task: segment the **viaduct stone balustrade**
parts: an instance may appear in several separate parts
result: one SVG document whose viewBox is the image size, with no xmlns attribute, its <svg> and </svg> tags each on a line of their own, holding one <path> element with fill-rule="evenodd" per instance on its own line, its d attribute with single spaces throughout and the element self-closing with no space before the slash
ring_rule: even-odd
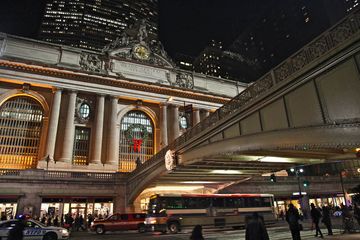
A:
<svg viewBox="0 0 360 240">
<path fill-rule="evenodd" d="M 277 154 L 283 154 L 280 150 L 307 158 L 310 150 L 316 153 L 318 159 L 337 158 L 335 152 L 354 148 L 360 145 L 359 134 L 360 119 L 359 104 L 360 80 L 358 71 L 360 55 L 360 12 L 357 11 L 347 17 L 315 39 L 276 67 L 253 84 L 198 124 L 176 139 L 140 167 L 130 174 L 127 185 L 127 199 L 130 204 L 143 189 L 156 179 L 174 171 L 167 171 L 164 164 L 164 156 L 168 150 L 175 151 L 178 156 L 177 162 L 178 166 L 184 166 L 193 161 L 197 161 L 215 154 L 237 154 L 245 151 L 265 155 L 260 151 L 278 151 Z M 326 149 L 332 149 L 333 155 L 329 156 L 322 152 Z M 353 159 L 356 155 L 350 152 L 349 157 Z"/>
</svg>

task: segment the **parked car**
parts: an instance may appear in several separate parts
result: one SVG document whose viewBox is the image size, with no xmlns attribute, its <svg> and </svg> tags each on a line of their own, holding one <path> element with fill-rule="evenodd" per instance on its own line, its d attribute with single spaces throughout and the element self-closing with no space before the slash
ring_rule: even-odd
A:
<svg viewBox="0 0 360 240">
<path fill-rule="evenodd" d="M 61 227 L 47 226 L 35 220 L 31 219 L 27 219 L 25 222 L 25 228 L 23 232 L 24 236 L 24 240 L 60 240 L 69 239 L 69 231 L 66 229 Z M 6 240 L 9 232 L 17 223 L 17 222 L 22 220 L 16 219 L 9 220 L 0 222 L 0 240 Z"/>
<path fill-rule="evenodd" d="M 92 222 L 91 226 L 91 230 L 96 232 L 98 234 L 103 234 L 107 231 L 112 231 L 133 230 L 137 230 L 141 233 L 145 232 L 146 230 L 144 222 L 146 217 L 146 214 L 140 213 L 132 213 L 130 214 L 115 214 L 105 219 L 96 219 Z"/>
</svg>

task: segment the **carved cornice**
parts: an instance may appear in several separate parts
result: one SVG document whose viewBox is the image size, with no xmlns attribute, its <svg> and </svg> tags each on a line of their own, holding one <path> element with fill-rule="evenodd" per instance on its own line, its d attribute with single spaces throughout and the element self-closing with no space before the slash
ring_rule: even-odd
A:
<svg viewBox="0 0 360 240">
<path fill-rule="evenodd" d="M 66 71 L 54 68 L 30 65 L 13 61 L 4 60 L 0 60 L 0 69 L 4 69 L 24 72 L 29 73 L 38 74 L 43 76 L 47 76 L 67 79 L 74 80 L 86 83 L 94 83 L 111 86 L 154 93 L 192 99 L 220 104 L 224 104 L 230 100 L 230 98 L 212 95 L 193 90 L 190 93 L 188 89 L 183 90 L 179 88 L 172 87 L 170 88 L 166 86 L 161 85 L 151 84 L 139 81 L 136 82 L 125 79 L 121 79 L 113 77 L 98 75 L 100 76 L 92 75 L 88 75 L 88 73 L 82 72 L 78 73 Z"/>
</svg>

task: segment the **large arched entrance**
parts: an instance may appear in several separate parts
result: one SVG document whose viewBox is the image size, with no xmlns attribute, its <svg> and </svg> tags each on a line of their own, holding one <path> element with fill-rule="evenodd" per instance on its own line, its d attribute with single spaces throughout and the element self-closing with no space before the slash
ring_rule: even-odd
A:
<svg viewBox="0 0 360 240">
<path fill-rule="evenodd" d="M 137 110 L 133 110 L 128 112 L 122 119 L 120 127 L 119 155 L 119 172 L 130 172 L 135 169 L 137 164 L 143 163 L 154 155 L 154 126 L 152 121 L 150 117 L 145 113 Z"/>
<path fill-rule="evenodd" d="M 26 169 L 27 168 L 36 168 L 39 155 L 39 150 L 41 134 L 43 123 L 44 112 L 41 104 L 31 97 L 21 96 L 16 96 L 5 101 L 0 107 L 0 168 Z"/>
</svg>

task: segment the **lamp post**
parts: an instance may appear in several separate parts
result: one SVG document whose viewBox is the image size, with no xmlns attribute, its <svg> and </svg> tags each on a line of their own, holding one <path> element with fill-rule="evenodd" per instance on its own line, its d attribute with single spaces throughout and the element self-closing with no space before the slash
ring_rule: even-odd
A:
<svg viewBox="0 0 360 240">
<path fill-rule="evenodd" d="M 299 194 L 299 202 L 301 207 L 303 208 L 302 203 L 302 195 L 300 181 L 300 174 L 304 172 L 304 169 L 302 168 L 297 168 L 299 169 L 293 168 L 290 169 L 291 172 L 296 174 L 298 184 Z"/>
</svg>

